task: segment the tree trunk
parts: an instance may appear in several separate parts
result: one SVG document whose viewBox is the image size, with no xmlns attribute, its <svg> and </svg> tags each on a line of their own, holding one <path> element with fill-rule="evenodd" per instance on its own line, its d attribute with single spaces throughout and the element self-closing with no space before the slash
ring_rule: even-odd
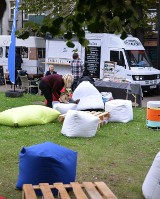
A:
<svg viewBox="0 0 160 199">
<path fill-rule="evenodd" d="M 143 45 L 144 43 L 144 29 L 141 27 L 136 28 L 138 29 L 133 29 L 132 31 L 132 35 L 138 38 L 139 38 L 139 39 Z M 138 14 L 139 18 L 138 16 L 139 20 L 143 19 L 143 10 L 141 6 L 136 4 L 135 1 L 132 1 L 132 5 Z"/>
</svg>

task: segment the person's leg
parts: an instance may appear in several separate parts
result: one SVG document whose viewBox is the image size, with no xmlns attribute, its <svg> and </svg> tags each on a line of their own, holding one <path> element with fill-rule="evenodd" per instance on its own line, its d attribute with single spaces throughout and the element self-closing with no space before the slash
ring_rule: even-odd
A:
<svg viewBox="0 0 160 199">
<path fill-rule="evenodd" d="M 52 107 L 52 90 L 45 84 L 41 81 L 39 85 L 39 88 L 42 92 L 44 96 L 47 101 L 47 107 L 53 108 Z"/>
<path fill-rule="evenodd" d="M 72 86 L 72 91 L 74 91 L 76 89 L 78 80 L 74 80 Z"/>
</svg>

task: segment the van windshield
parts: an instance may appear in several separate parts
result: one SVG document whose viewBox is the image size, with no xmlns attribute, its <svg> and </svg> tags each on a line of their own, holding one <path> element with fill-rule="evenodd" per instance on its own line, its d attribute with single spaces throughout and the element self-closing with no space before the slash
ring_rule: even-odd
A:
<svg viewBox="0 0 160 199">
<path fill-rule="evenodd" d="M 126 56 L 128 60 L 128 62 L 130 67 L 152 67 L 152 65 L 145 51 L 143 50 L 127 50 L 125 51 L 126 55 Z"/>
</svg>

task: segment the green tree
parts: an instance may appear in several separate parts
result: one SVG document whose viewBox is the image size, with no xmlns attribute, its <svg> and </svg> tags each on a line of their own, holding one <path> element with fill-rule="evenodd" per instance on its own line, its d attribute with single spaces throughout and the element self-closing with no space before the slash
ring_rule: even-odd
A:
<svg viewBox="0 0 160 199">
<path fill-rule="evenodd" d="M 85 46 L 89 43 L 85 38 L 85 29 L 91 32 L 112 33 L 121 34 L 121 38 L 125 38 L 128 33 L 136 33 L 140 32 L 144 29 L 142 25 L 143 21 L 144 12 L 149 4 L 155 2 L 155 0 L 91 0 L 53 0 L 55 1 L 47 0 L 23 0 L 20 8 L 26 11 L 24 12 L 33 13 L 40 15 L 45 12 L 46 16 L 42 24 L 36 24 L 32 22 L 28 22 L 23 29 L 17 31 L 18 37 L 22 38 L 26 38 L 32 33 L 39 36 L 45 36 L 48 32 L 54 37 L 62 36 L 68 41 L 67 44 L 68 46 L 73 47 L 72 39 L 75 35 L 81 44 Z"/>
<path fill-rule="evenodd" d="M 131 29 L 131 34 L 134 36 L 139 38 L 142 43 L 144 43 L 144 40 L 146 36 L 152 32 L 152 25 L 150 24 L 154 23 L 152 22 L 157 23 L 157 16 L 154 18 L 149 18 L 148 15 L 148 9 L 156 9 L 157 6 L 156 3 L 158 1 L 154 0 L 132 0 L 132 3 L 131 3 L 135 10 L 138 15 L 138 21 L 137 26 L 134 30 L 134 28 Z"/>
</svg>

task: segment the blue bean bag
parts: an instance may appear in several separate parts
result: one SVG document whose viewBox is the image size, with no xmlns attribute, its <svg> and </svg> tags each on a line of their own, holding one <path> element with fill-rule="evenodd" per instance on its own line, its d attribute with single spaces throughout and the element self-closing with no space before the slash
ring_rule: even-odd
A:
<svg viewBox="0 0 160 199">
<path fill-rule="evenodd" d="M 22 189 L 23 184 L 31 184 L 36 185 L 40 183 L 47 183 L 52 184 L 56 182 L 68 183 L 73 182 L 75 181 L 76 175 L 77 154 L 78 153 L 62 146 L 55 144 L 51 142 L 46 142 L 44 143 L 43 143 L 27 147 L 23 147 L 20 152 L 19 173 L 18 179 L 16 185 L 17 189 Z"/>
</svg>

